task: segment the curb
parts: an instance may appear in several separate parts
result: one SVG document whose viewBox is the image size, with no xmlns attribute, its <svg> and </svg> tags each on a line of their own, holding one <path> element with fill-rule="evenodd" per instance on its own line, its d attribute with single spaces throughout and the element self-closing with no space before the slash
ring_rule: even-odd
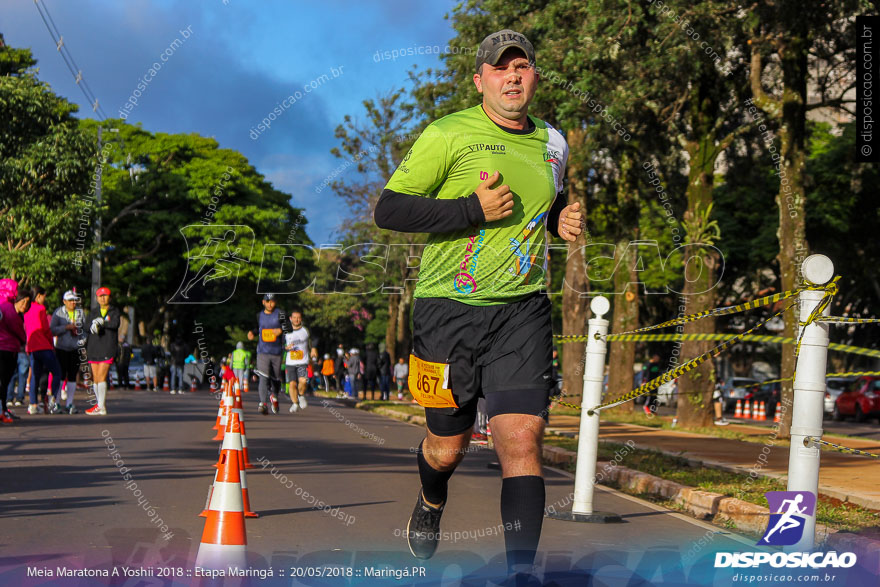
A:
<svg viewBox="0 0 880 587">
<path fill-rule="evenodd" d="M 359 403 L 355 405 L 355 407 L 362 410 L 373 413 L 418 426 L 425 426 L 425 417 L 417 414 L 407 414 L 388 408 L 380 406 L 368 409 Z"/>
<path fill-rule="evenodd" d="M 641 443 L 636 443 L 635 448 L 657 452 L 668 456 L 686 459 L 691 466 L 710 468 L 747 476 L 754 472 L 750 469 L 711 460 L 704 460 L 689 458 L 679 453 L 662 449 Z M 847 494 L 839 489 L 820 484 L 818 488 L 820 494 L 847 503 L 851 503 L 869 509 L 880 510 L 880 500 L 863 496 Z M 787 475 L 765 470 L 756 473 L 760 476 L 783 481 L 787 481 Z M 577 439 L 577 432 L 554 430 L 555 434 L 569 438 Z M 619 444 L 619 442 L 599 438 L 600 442 L 610 442 Z M 637 424 L 627 424 L 628 425 L 651 429 Z"/>
<path fill-rule="evenodd" d="M 680 506 L 688 513 L 699 519 L 721 525 L 732 523 L 740 530 L 760 535 L 766 530 L 770 512 L 768 508 L 716 493 L 701 490 L 615 464 L 609 461 L 598 461 L 597 466 L 596 483 L 613 482 L 621 489 L 671 500 Z M 816 530 L 821 542 L 836 550 L 856 553 L 860 565 L 872 572 L 880 574 L 880 541 L 832 529 L 817 523 Z M 543 446 L 543 459 L 546 463 L 556 465 L 568 465 L 576 462 L 577 453 L 560 447 Z"/>
</svg>

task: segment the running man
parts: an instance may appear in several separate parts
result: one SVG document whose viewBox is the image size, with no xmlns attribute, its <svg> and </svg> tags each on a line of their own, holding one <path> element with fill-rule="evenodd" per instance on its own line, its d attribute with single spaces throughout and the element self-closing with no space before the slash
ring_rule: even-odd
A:
<svg viewBox="0 0 880 587">
<path fill-rule="evenodd" d="M 233 351 L 231 359 L 231 367 L 241 386 L 243 385 L 249 375 L 250 363 L 250 352 L 245 350 L 243 342 L 239 341 L 236 345 L 236 349 Z"/>
<path fill-rule="evenodd" d="M 93 383 L 97 402 L 94 406 L 86 411 L 87 415 L 107 415 L 106 405 L 107 381 L 110 366 L 113 362 L 118 352 L 118 331 L 120 324 L 120 311 L 114 306 L 110 306 L 111 290 L 106 287 L 101 287 L 96 292 L 96 296 L 99 306 L 96 316 L 92 316 L 87 343 L 87 354 L 88 362 L 91 368 Z"/>
<path fill-rule="evenodd" d="M 310 347 L 309 334 L 308 330 L 304 327 L 302 313 L 298 310 L 292 310 L 289 319 L 293 330 L 285 335 L 285 361 L 289 396 L 292 403 L 289 409 L 291 414 L 307 407 L 307 401 L 305 397 L 306 388 L 308 384 L 308 365 L 310 360 L 308 351 Z"/>
<path fill-rule="evenodd" d="M 507 560 L 512 573 L 531 570 L 541 532 L 545 493 L 541 466 L 542 414 L 548 408 L 551 389 L 552 336 L 549 299 L 543 291 L 547 262 L 524 266 L 520 250 L 511 251 L 511 238 L 521 243 L 525 232 L 537 259 L 546 259 L 547 232 L 573 242 L 582 231 L 579 204 L 567 206 L 562 191 L 568 148 L 561 132 L 527 113 L 538 83 L 533 46 L 523 35 L 507 29 L 487 36 L 479 47 L 473 81 L 483 103 L 430 123 L 392 176 L 374 209 L 376 225 L 393 231 L 430 233 L 414 296 L 413 321 L 413 354 L 410 359 L 409 390 L 426 408 L 427 434 L 417 453 L 421 488 L 406 532 L 410 550 L 416 558 L 429 559 L 437 549 L 440 519 L 447 500 L 447 483 L 466 451 L 477 412 L 477 399 L 484 396 L 502 470 L 501 516 L 505 529 Z M 530 223 L 547 211 L 540 222 L 530 228 Z"/>
<path fill-rule="evenodd" d="M 799 514 L 804 514 L 808 509 L 806 505 L 802 510 L 798 505 L 804 500 L 803 494 L 798 494 L 795 498 L 791 499 L 783 500 L 780 505 L 780 509 L 785 508 L 787 503 L 788 506 L 780 517 L 775 527 L 766 534 L 764 541 L 769 544 L 769 537 L 778 530 L 781 533 L 787 530 L 795 528 L 801 525 L 801 521 L 791 518 L 792 515 Z"/>
<path fill-rule="evenodd" d="M 263 304 L 264 310 L 257 315 L 257 330 L 248 332 L 248 340 L 253 340 L 258 337 L 256 364 L 255 372 L 260 371 L 258 391 L 260 400 L 258 407 L 259 412 L 264 415 L 268 413 L 267 402 L 271 402 L 272 414 L 278 414 L 278 401 L 275 393 L 280 391 L 279 385 L 281 377 L 280 367 L 283 348 L 281 336 L 285 328 L 280 311 L 276 307 L 275 294 L 268 293 L 263 296 Z"/>
<path fill-rule="evenodd" d="M 65 411 L 69 414 L 79 413 L 74 403 L 74 397 L 76 389 L 77 376 L 80 370 L 80 361 L 79 348 L 84 345 L 86 339 L 84 310 L 77 308 L 78 295 L 72 290 L 63 293 L 63 305 L 56 309 L 51 318 L 50 325 L 51 332 L 55 337 L 55 352 L 61 367 L 62 376 L 66 382 L 66 392 L 62 391 L 61 399 L 66 399 Z"/>
</svg>

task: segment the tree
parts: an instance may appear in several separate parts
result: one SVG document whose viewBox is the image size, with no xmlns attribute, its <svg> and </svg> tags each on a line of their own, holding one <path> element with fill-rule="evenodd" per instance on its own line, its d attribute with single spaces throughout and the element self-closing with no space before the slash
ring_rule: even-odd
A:
<svg viewBox="0 0 880 587">
<path fill-rule="evenodd" d="M 260 309 L 258 293 L 269 291 L 281 294 L 278 307 L 285 308 L 300 303 L 294 293 L 306 288 L 315 275 L 315 261 L 305 229 L 308 223 L 302 211 L 290 206 L 290 196 L 273 188 L 238 152 L 221 148 L 216 140 L 192 134 L 153 133 L 119 120 L 108 120 L 100 124 L 119 129 L 104 169 L 103 246 L 103 280 L 114 292 L 114 303 L 136 307 L 139 333 L 150 334 L 158 329 L 167 338 L 180 334 L 186 341 L 195 338 L 195 320 L 201 324 L 206 345 L 213 353 L 222 353 L 227 324 L 243 324 L 252 329 L 255 315 Z M 221 256 L 207 255 L 199 266 L 192 260 L 211 238 L 222 237 L 231 230 L 242 250 L 234 261 L 235 273 L 222 279 L 197 281 L 182 301 L 179 290 L 198 268 L 209 277 Z M 79 123 L 87 135 L 95 136 L 97 121 L 84 120 Z M 211 300 L 212 288 L 224 290 L 222 297 Z M 289 274 L 291 265 L 296 267 L 295 274 Z"/>
<path fill-rule="evenodd" d="M 866 13 L 872 9 L 867 3 L 855 0 L 826 3 L 803 3 L 790 0 L 777 2 L 758 2 L 749 17 L 751 33 L 750 86 L 754 102 L 769 118 L 778 124 L 779 154 L 777 167 L 780 177 L 780 185 L 776 200 L 779 216 L 779 252 L 778 261 L 783 290 L 793 290 L 801 285 L 800 265 L 810 252 L 805 233 L 806 211 L 805 207 L 806 117 L 808 110 L 819 108 L 845 108 L 850 101 L 845 96 L 854 86 L 854 19 L 856 12 Z M 791 378 L 795 365 L 793 345 L 783 345 L 781 377 Z M 787 311 L 785 318 L 785 337 L 795 337 L 798 329 L 798 312 L 796 308 Z M 785 410 L 779 434 L 787 438 L 790 429 L 792 410 Z M 790 405 L 793 391 L 791 382 L 785 381 L 782 390 L 782 401 Z M 808 105 L 807 88 L 811 80 L 820 98 Z M 776 92 L 765 88 L 765 80 L 782 81 Z M 811 77 L 810 66 L 815 68 Z"/>
<path fill-rule="evenodd" d="M 369 275 L 372 281 L 378 280 L 374 288 L 368 287 L 381 298 L 375 301 L 386 305 L 385 340 L 386 347 L 394 362 L 399 353 L 406 353 L 410 345 L 409 309 L 414 291 L 416 270 L 409 261 L 414 257 L 419 257 L 425 239 L 424 235 L 380 230 L 373 224 L 372 214 L 380 194 L 402 158 L 414 141 L 410 131 L 416 112 L 413 104 L 404 101 L 405 91 L 401 88 L 373 100 L 365 100 L 363 104 L 367 117 L 366 123 L 359 123 L 346 114 L 343 124 L 337 126 L 335 134 L 341 145 L 332 149 L 331 153 L 354 164 L 358 179 L 348 181 L 336 180 L 330 185 L 351 212 L 343 227 L 346 231 L 348 244 L 363 243 L 374 243 L 377 250 L 371 252 L 383 258 L 383 273 Z"/>
<path fill-rule="evenodd" d="M 94 171 L 96 158 L 94 145 L 79 129 L 72 115 L 79 108 L 51 91 L 48 85 L 37 78 L 34 60 L 29 49 L 14 49 L 6 46 L 0 34 L 0 134 L 0 232 L 3 236 L 0 248 L 0 273 L 18 280 L 24 285 L 63 285 L 73 272 L 72 267 L 90 254 L 89 237 L 95 213 L 89 180 Z"/>
</svg>

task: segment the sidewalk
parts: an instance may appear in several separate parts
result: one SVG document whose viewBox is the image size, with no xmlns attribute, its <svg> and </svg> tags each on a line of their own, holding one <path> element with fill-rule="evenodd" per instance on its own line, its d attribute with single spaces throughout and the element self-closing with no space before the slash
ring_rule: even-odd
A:
<svg viewBox="0 0 880 587">
<path fill-rule="evenodd" d="M 768 437 L 766 443 L 747 442 L 677 431 L 603 421 L 600 427 L 600 438 L 620 443 L 632 440 L 637 448 L 658 451 L 669 455 L 682 457 L 709 467 L 718 468 L 747 475 L 753 470 L 765 476 L 781 479 L 787 478 L 789 453 L 789 446 L 771 445 L 770 430 L 762 427 L 743 425 L 730 425 L 728 429 L 752 435 Z M 880 462 L 876 459 L 822 449 L 818 492 L 829 497 L 880 511 Z M 579 417 L 551 414 L 547 431 L 570 436 L 579 432 Z M 880 441 L 833 437 L 831 442 L 880 454 Z M 762 468 L 757 458 L 769 446 L 766 463 Z"/>
</svg>

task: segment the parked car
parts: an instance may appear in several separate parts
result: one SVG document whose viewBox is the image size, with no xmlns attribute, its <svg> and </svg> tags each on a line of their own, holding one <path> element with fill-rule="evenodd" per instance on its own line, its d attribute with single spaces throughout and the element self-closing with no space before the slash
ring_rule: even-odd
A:
<svg viewBox="0 0 880 587">
<path fill-rule="evenodd" d="M 880 418 L 880 376 L 864 376 L 858 378 L 852 385 L 841 393 L 837 398 L 832 416 L 835 421 L 839 421 L 846 417 L 853 417 L 856 422 L 863 422 L 872 418 Z"/>
<path fill-rule="evenodd" d="M 745 377 L 729 377 L 721 386 L 721 391 L 725 410 L 729 411 L 733 410 L 736 404 L 737 400 L 745 400 L 748 392 L 748 388 L 760 384 L 757 380 Z"/>
<path fill-rule="evenodd" d="M 840 394 L 846 389 L 850 387 L 856 380 L 856 378 L 848 377 L 833 377 L 826 379 L 826 392 L 824 398 L 824 413 L 829 416 L 833 414 L 835 403 Z"/>
</svg>

